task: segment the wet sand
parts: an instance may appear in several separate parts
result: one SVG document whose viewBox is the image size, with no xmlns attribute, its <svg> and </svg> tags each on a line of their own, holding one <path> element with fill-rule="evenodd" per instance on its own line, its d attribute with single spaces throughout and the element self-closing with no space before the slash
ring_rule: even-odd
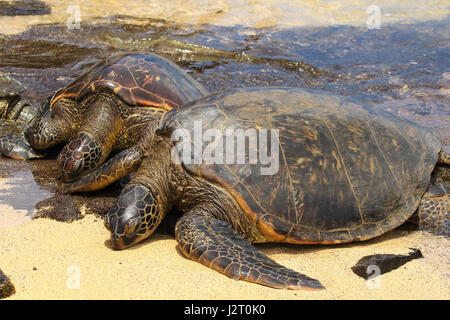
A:
<svg viewBox="0 0 450 320">
<path fill-rule="evenodd" d="M 88 214 L 84 219 L 70 223 L 62 223 L 46 219 L 38 219 L 23 225 L 0 228 L 0 247 L 1 267 L 14 283 L 17 293 L 8 299 L 284 299 L 450 299 L 449 255 L 448 250 L 442 250 L 450 245 L 449 240 L 420 231 L 395 230 L 376 239 L 363 243 L 332 246 L 298 246 L 271 244 L 258 246 L 270 257 L 285 266 L 320 280 L 327 290 L 322 291 L 280 290 L 231 279 L 200 264 L 187 259 L 177 250 L 176 241 L 170 236 L 158 234 L 148 241 L 133 248 L 122 251 L 114 251 L 109 247 L 108 232 L 103 226 L 101 218 Z M 406 254 L 411 247 L 420 248 L 425 258 L 411 261 L 397 269 L 382 275 L 378 283 L 371 282 L 371 289 L 365 280 L 354 274 L 350 268 L 363 256 L 384 253 Z"/>
</svg>

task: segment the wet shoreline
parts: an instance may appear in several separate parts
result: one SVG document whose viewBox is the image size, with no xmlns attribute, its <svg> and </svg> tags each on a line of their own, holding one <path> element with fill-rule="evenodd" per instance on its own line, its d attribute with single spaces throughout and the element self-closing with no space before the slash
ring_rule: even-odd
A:
<svg viewBox="0 0 450 320">
<path fill-rule="evenodd" d="M 412 25 L 396 25 L 382 30 L 368 30 L 361 27 L 341 26 L 279 29 L 275 28 L 253 29 L 238 27 L 219 27 L 208 25 L 192 30 L 186 25 L 172 25 L 163 21 L 152 22 L 141 25 L 131 25 L 113 21 L 107 24 L 90 24 L 75 32 L 62 25 L 35 26 L 22 34 L 11 36 L 0 36 L 0 72 L 11 75 L 24 83 L 27 89 L 23 96 L 38 105 L 53 91 L 66 85 L 98 61 L 112 55 L 134 52 L 154 52 L 174 61 L 212 92 L 218 90 L 249 86 L 279 86 L 302 87 L 325 90 L 349 97 L 361 103 L 372 103 L 384 109 L 428 127 L 449 147 L 450 143 L 450 113 L 448 109 L 450 77 L 448 73 L 448 61 L 445 31 L 450 17 L 442 21 L 430 21 Z"/>
</svg>

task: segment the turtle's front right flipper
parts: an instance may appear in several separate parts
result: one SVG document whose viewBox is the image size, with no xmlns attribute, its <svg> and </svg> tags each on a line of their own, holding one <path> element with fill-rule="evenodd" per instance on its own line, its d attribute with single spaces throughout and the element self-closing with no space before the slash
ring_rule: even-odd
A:
<svg viewBox="0 0 450 320">
<path fill-rule="evenodd" d="M 314 290 L 324 289 L 319 281 L 285 267 L 275 262 L 254 247 L 250 242 L 246 240 L 225 221 L 215 219 L 206 215 L 201 215 L 193 213 L 187 213 L 177 223 L 175 233 L 178 244 L 183 254 L 189 258 L 226 275 L 231 278 L 243 280 L 275 288 Z"/>
<path fill-rule="evenodd" d="M 15 159 L 26 160 L 36 158 L 41 158 L 45 157 L 45 153 L 34 150 L 31 146 L 27 143 L 22 135 L 9 134 L 0 137 L 0 154 L 7 157 Z"/>
</svg>

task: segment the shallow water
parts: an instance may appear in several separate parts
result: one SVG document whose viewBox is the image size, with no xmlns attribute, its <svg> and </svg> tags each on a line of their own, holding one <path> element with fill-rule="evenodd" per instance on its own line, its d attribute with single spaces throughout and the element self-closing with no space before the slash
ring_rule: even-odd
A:
<svg viewBox="0 0 450 320">
<path fill-rule="evenodd" d="M 39 185 L 34 178 L 31 164 L 26 162 L 15 160 L 0 160 L 0 226 L 10 226 L 25 223 L 31 220 L 36 213 L 35 203 L 36 203 L 52 196 L 52 192 Z"/>
<path fill-rule="evenodd" d="M 443 141 L 446 149 L 450 151 L 450 63 L 449 54 L 450 20 L 448 7 L 444 1 L 415 1 L 413 6 L 409 1 L 377 1 L 380 11 L 380 29 L 369 29 L 367 23 L 370 16 L 366 11 L 373 2 L 364 0 L 328 1 L 311 0 L 305 1 L 196 1 L 78 1 L 78 6 L 72 7 L 73 1 L 43 1 L 51 7 L 51 14 L 40 15 L 0 16 L 0 73 L 7 73 L 24 83 L 27 89 L 23 96 L 37 105 L 53 91 L 69 83 L 101 59 L 111 55 L 128 52 L 154 52 L 173 60 L 211 91 L 248 86 L 291 86 L 321 89 L 350 97 L 362 103 L 370 103 L 428 127 Z M 0 200 L 16 209 L 20 209 L 16 199 L 1 196 Z M 34 176 L 25 174 L 15 183 L 31 185 Z M 41 200 L 42 192 L 25 197 L 31 205 Z M 80 10 L 80 26 L 76 26 L 71 18 L 76 10 Z"/>
</svg>

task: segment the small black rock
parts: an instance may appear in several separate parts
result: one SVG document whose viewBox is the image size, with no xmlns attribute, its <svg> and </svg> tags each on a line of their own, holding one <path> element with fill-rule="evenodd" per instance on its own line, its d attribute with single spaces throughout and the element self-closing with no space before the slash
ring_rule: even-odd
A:
<svg viewBox="0 0 450 320">
<path fill-rule="evenodd" d="M 36 0 L 21 0 L 19 1 L 10 2 L 4 1 L 0 1 L 0 16 L 9 16 L 30 15 L 43 15 L 51 13 L 51 7 L 46 4 L 45 2 Z"/>
<path fill-rule="evenodd" d="M 416 248 L 409 248 L 413 251 L 407 255 L 389 254 L 377 254 L 364 257 L 358 261 L 356 265 L 351 268 L 355 274 L 367 280 L 373 273 L 370 273 L 369 266 L 373 265 L 377 266 L 380 270 L 380 274 L 386 273 L 398 268 L 411 260 L 419 258 L 424 258 L 420 250 Z"/>
</svg>

